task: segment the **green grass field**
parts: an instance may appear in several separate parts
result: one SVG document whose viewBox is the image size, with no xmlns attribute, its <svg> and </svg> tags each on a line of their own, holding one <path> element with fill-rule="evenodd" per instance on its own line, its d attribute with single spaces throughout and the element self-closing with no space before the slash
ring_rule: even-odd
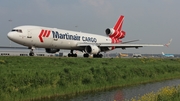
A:
<svg viewBox="0 0 180 101">
<path fill-rule="evenodd" d="M 152 92 L 145 94 L 141 96 L 136 96 L 132 98 L 129 100 L 124 99 L 126 100 L 124 101 L 179 101 L 180 99 L 180 85 L 178 86 L 170 86 L 164 87 L 160 89 L 156 92 Z"/>
<path fill-rule="evenodd" d="M 118 87 L 122 87 L 126 86 L 159 81 L 176 78 L 180 78 L 180 59 L 172 59 L 150 58 L 100 58 L 102 59 L 94 58 L 64 58 L 42 57 L 0 57 L 0 101 L 10 101 L 29 100 L 36 99 L 47 98 L 55 96 L 63 96 L 61 97 L 73 96 L 80 93 L 103 90 Z"/>
</svg>

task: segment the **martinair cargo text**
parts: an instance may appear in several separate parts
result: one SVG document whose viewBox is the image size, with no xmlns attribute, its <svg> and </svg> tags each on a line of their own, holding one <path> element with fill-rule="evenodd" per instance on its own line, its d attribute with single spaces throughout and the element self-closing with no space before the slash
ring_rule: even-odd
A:
<svg viewBox="0 0 180 101">
<path fill-rule="evenodd" d="M 73 53 L 73 50 L 79 50 L 83 52 L 84 52 L 84 57 L 89 57 L 89 55 L 93 55 L 93 57 L 100 57 L 100 59 L 103 55 L 99 53 L 112 50 L 116 48 L 120 48 L 124 49 L 129 48 L 137 48 L 147 46 L 163 46 L 165 45 L 145 44 L 130 44 L 128 43 L 136 41 L 138 40 L 134 40 L 126 42 L 122 42 L 121 39 L 125 37 L 126 33 L 122 30 L 122 26 L 124 18 L 124 16 L 120 16 L 118 20 L 113 28 L 108 28 L 105 30 L 106 36 L 97 35 L 88 33 L 78 32 L 67 30 L 52 28 L 37 26 L 32 26 L 28 25 L 24 26 L 20 26 L 12 29 L 7 35 L 9 39 L 19 44 L 26 46 L 31 50 L 29 54 L 30 56 L 34 56 L 34 54 L 33 50 L 36 48 L 45 48 L 46 52 L 49 53 L 55 53 L 59 51 L 61 50 L 59 49 L 66 49 L 71 50 L 69 54 L 67 55 L 70 57 L 77 57 L 77 54 Z"/>
</svg>

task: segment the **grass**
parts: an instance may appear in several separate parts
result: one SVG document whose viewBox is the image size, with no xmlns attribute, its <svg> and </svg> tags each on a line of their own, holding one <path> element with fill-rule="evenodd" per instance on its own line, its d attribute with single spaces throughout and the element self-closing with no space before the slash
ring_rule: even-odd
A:
<svg viewBox="0 0 180 101">
<path fill-rule="evenodd" d="M 36 99 L 47 98 L 55 96 L 63 96 L 61 97 L 73 96 L 77 94 L 86 92 L 103 90 L 117 87 L 121 87 L 145 83 L 165 80 L 167 79 L 180 78 L 180 59 L 173 59 L 151 58 L 141 58 L 137 59 L 131 58 L 104 58 L 100 59 L 96 58 L 62 58 L 40 57 L 0 57 L 0 100 L 6 101 L 10 101 L 29 100 Z"/>
<path fill-rule="evenodd" d="M 175 86 L 171 87 L 170 86 L 164 87 L 158 90 L 160 91 L 157 92 L 152 92 L 145 94 L 141 96 L 131 98 L 130 101 L 179 101 L 180 97 L 180 84 L 179 86 Z M 128 101 L 130 100 L 126 100 L 124 101 Z"/>
</svg>

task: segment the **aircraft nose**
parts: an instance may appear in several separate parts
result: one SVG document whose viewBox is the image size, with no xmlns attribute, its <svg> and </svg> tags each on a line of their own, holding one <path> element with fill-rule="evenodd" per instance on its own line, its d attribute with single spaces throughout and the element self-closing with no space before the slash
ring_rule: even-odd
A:
<svg viewBox="0 0 180 101">
<path fill-rule="evenodd" d="M 11 41 L 13 38 L 13 34 L 14 33 L 10 32 L 7 34 L 7 36 Z"/>
</svg>

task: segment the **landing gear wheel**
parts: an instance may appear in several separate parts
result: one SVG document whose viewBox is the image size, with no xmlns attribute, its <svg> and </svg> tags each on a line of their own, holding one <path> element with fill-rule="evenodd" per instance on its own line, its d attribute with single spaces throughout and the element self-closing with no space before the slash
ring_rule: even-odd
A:
<svg viewBox="0 0 180 101">
<path fill-rule="evenodd" d="M 102 58 L 104 56 L 101 54 L 99 54 L 99 58 Z"/>
<path fill-rule="evenodd" d="M 29 54 L 29 56 L 34 56 L 34 53 L 32 48 Z"/>
<path fill-rule="evenodd" d="M 93 58 L 102 58 L 104 56 L 101 54 L 95 54 L 94 53 Z"/>
<path fill-rule="evenodd" d="M 77 57 L 77 54 L 73 54 L 69 53 L 68 56 L 69 57 Z"/>
<path fill-rule="evenodd" d="M 73 54 L 74 57 L 77 57 L 77 54 Z"/>
<path fill-rule="evenodd" d="M 90 57 L 89 56 L 89 54 L 84 54 L 83 56 L 86 58 Z"/>
<path fill-rule="evenodd" d="M 29 54 L 29 56 L 34 56 L 34 52 L 32 50 Z"/>
<path fill-rule="evenodd" d="M 69 57 L 77 57 L 77 54 L 73 54 L 69 53 L 68 56 Z"/>
<path fill-rule="evenodd" d="M 73 51 L 72 49 L 68 55 L 68 57 L 77 57 L 77 54 L 74 54 Z"/>
</svg>

